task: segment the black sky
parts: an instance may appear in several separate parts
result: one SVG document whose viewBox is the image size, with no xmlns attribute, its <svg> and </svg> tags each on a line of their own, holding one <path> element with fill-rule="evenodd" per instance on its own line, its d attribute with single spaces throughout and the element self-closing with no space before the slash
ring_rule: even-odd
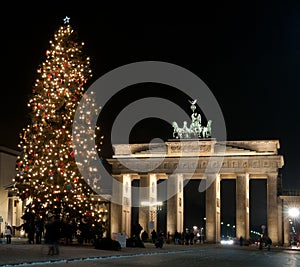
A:
<svg viewBox="0 0 300 267">
<path fill-rule="evenodd" d="M 55 3 L 35 5 L 35 10 L 26 3 L 27 10 L 22 6 L 8 5 L 6 12 L 13 15 L 13 20 L 1 17 L 2 53 L 1 59 L 3 68 L 2 72 L 0 117 L 0 145 L 17 148 L 19 131 L 27 124 L 26 106 L 35 78 L 36 69 L 45 58 L 45 52 L 54 33 L 62 23 L 65 16 L 69 16 L 72 27 L 77 31 L 81 40 L 85 42 L 85 51 L 90 57 L 94 75 L 92 82 L 107 72 L 122 65 L 138 61 L 154 60 L 173 63 L 192 71 L 204 81 L 216 97 L 223 112 L 226 124 L 228 140 L 279 139 L 281 147 L 279 151 L 284 157 L 285 164 L 282 170 L 283 184 L 286 188 L 300 188 L 300 181 L 298 172 L 300 144 L 299 140 L 300 129 L 298 125 L 300 86 L 300 4 L 295 1 L 281 1 L 238 3 L 227 4 L 198 8 L 199 12 L 177 16 L 177 20 L 173 20 L 175 16 L 166 17 L 160 22 L 154 15 L 144 18 L 140 13 L 138 18 L 128 15 L 118 19 L 107 14 L 106 10 L 86 3 L 83 8 L 74 4 L 68 7 L 63 1 L 54 8 Z M 131 135 L 138 141 L 150 140 L 154 137 L 159 136 L 165 139 L 171 138 L 171 127 L 157 121 L 150 123 L 142 122 Z M 132 94 L 127 94 L 127 98 L 123 96 L 114 98 L 114 108 L 123 101 L 123 106 L 132 101 Z M 186 99 L 172 95 L 171 99 L 186 108 Z M 103 118 L 103 128 L 109 128 L 111 117 Z M 169 93 L 153 86 L 153 92 L 168 95 Z M 136 88 L 134 93 L 143 97 L 140 89 Z"/>
</svg>

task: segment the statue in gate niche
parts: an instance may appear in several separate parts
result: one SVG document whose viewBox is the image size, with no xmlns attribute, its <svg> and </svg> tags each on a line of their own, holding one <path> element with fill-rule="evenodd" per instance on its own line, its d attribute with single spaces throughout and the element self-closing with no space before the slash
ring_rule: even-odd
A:
<svg viewBox="0 0 300 267">
<path fill-rule="evenodd" d="M 201 124 L 201 114 L 196 112 L 195 113 L 197 99 L 196 99 L 192 101 L 188 100 L 191 104 L 192 113 L 191 118 L 191 123 L 188 127 L 188 125 L 187 121 L 184 121 L 182 127 L 179 127 L 178 123 L 174 121 L 172 124 L 173 128 L 173 137 L 179 139 L 200 138 L 210 138 L 211 136 L 211 130 L 212 120 L 208 120 L 207 125 L 205 126 Z"/>
</svg>

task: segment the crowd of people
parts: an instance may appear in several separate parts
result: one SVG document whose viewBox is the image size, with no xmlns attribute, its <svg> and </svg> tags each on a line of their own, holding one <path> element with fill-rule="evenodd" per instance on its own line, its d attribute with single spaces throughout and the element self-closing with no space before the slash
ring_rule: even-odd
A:
<svg viewBox="0 0 300 267">
<path fill-rule="evenodd" d="M 72 223 L 65 224 L 60 221 L 58 217 L 53 215 L 48 217 L 48 219 L 44 224 L 36 222 L 34 226 L 29 223 L 24 223 L 22 226 L 27 234 L 29 244 L 41 244 L 43 238 L 49 248 L 48 255 L 55 255 L 59 254 L 59 245 L 61 237 L 65 237 L 65 244 L 70 244 L 75 235 L 81 234 L 77 227 Z M 176 230 L 174 235 L 170 236 L 170 234 L 161 230 L 157 232 L 154 228 L 150 234 L 142 228 L 140 224 L 134 224 L 133 231 L 133 236 L 144 242 L 152 242 L 158 248 L 162 248 L 164 243 L 173 243 L 177 245 L 192 245 L 198 242 L 201 243 L 201 236 L 197 236 L 193 230 L 187 229 L 181 233 Z M 272 245 L 272 241 L 270 237 L 266 235 L 261 235 L 257 243 L 260 250 L 266 247 L 269 251 Z M 12 227 L 6 223 L 5 226 L 4 236 L 7 244 L 11 244 L 11 239 L 13 234 Z M 81 239 L 77 236 L 78 241 L 79 243 L 84 242 L 83 238 L 85 238 L 87 242 L 91 237 L 85 233 Z M 246 244 L 242 236 L 238 240 L 241 247 Z M 299 242 L 297 239 L 297 247 L 299 247 Z"/>
<path fill-rule="evenodd" d="M 154 228 L 151 233 L 151 239 L 154 244 L 158 243 L 157 242 L 157 241 L 162 242 L 168 242 L 166 243 L 174 242 L 174 244 L 191 245 L 195 244 L 197 242 L 198 238 L 195 234 L 194 231 L 190 231 L 186 230 L 186 231 L 181 233 L 176 230 L 174 234 L 175 235 L 171 237 L 169 233 L 165 234 L 162 230 L 157 233 Z"/>
<path fill-rule="evenodd" d="M 262 250 L 263 246 L 267 247 L 268 252 L 271 248 L 272 243 L 272 239 L 269 236 L 265 235 L 261 235 L 259 241 L 259 249 Z"/>
<path fill-rule="evenodd" d="M 168 232 L 166 235 L 163 231 L 159 231 L 158 233 L 153 229 L 149 236 L 147 232 L 143 231 L 141 235 L 142 240 L 145 242 L 150 240 L 154 243 L 156 247 L 162 247 L 164 242 L 165 243 L 172 243 L 178 245 L 192 245 L 198 243 L 196 242 L 203 243 L 204 243 L 203 237 L 199 235 L 196 235 L 194 231 L 192 230 L 186 229 L 186 231 L 181 232 L 181 233 L 176 230 L 173 236 L 171 237 Z M 269 251 L 271 248 L 272 244 L 272 240 L 269 236 L 265 235 L 261 235 L 260 238 L 257 243 L 258 244 L 258 248 L 261 249 L 265 246 Z M 241 235 L 236 241 L 240 246 L 243 246 L 251 243 L 247 240 L 245 240 Z M 299 246 L 299 241 L 298 244 Z"/>
</svg>

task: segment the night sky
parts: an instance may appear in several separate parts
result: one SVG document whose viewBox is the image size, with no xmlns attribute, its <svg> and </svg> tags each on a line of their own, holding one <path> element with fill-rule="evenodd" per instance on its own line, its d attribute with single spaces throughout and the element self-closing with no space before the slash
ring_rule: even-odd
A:
<svg viewBox="0 0 300 267">
<path fill-rule="evenodd" d="M 201 78 L 214 94 L 222 110 L 226 124 L 228 140 L 248 140 L 275 139 L 280 141 L 281 148 L 278 152 L 284 156 L 285 164 L 281 172 L 284 188 L 300 188 L 300 181 L 298 172 L 300 144 L 299 140 L 300 130 L 298 124 L 300 88 L 300 5 L 297 1 L 289 1 L 289 5 L 282 1 L 271 1 L 267 4 L 256 3 L 252 4 L 229 4 L 206 8 L 199 8 L 198 16 L 191 15 L 195 20 L 185 20 L 182 16 L 174 17 L 159 21 L 154 16 L 124 17 L 117 19 L 108 15 L 106 11 L 86 4 L 85 9 L 75 5 L 71 8 L 66 8 L 63 2 L 54 9 L 50 4 L 35 7 L 38 11 L 28 8 L 25 13 L 24 6 L 12 6 L 5 11 L 14 15 L 10 21 L 1 17 L 2 52 L 1 59 L 3 68 L 2 72 L 0 118 L 0 145 L 16 149 L 19 140 L 18 133 L 27 123 L 27 101 L 34 83 L 38 66 L 45 58 L 45 52 L 54 33 L 63 22 L 64 16 L 69 16 L 71 26 L 78 32 L 80 40 L 85 41 L 85 51 L 91 58 L 91 65 L 94 76 L 92 82 L 107 72 L 125 64 L 141 61 L 152 60 L 174 63 L 191 71 Z M 176 91 L 157 85 L 147 85 L 138 86 L 112 99 L 110 106 L 106 107 L 108 115 L 102 119 L 102 128 L 109 133 L 109 129 L 116 114 L 133 100 L 147 95 L 167 97 L 184 108 L 189 107 L 186 98 L 176 96 Z M 172 138 L 172 127 L 158 120 L 149 121 L 145 120 L 134 128 L 132 134 L 132 141 L 141 142 L 148 141 L 155 137 L 159 137 L 165 140 Z M 110 154 L 109 138 L 105 139 L 106 153 Z M 264 220 L 264 215 L 259 215 L 259 221 Z M 266 204 L 262 201 L 261 208 Z"/>
</svg>

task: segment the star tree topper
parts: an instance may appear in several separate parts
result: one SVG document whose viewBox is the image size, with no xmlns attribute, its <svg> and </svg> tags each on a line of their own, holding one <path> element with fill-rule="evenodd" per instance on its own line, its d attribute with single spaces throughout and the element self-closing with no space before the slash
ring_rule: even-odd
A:
<svg viewBox="0 0 300 267">
<path fill-rule="evenodd" d="M 63 19 L 65 24 L 68 24 L 70 20 L 71 19 L 67 16 Z"/>
</svg>

